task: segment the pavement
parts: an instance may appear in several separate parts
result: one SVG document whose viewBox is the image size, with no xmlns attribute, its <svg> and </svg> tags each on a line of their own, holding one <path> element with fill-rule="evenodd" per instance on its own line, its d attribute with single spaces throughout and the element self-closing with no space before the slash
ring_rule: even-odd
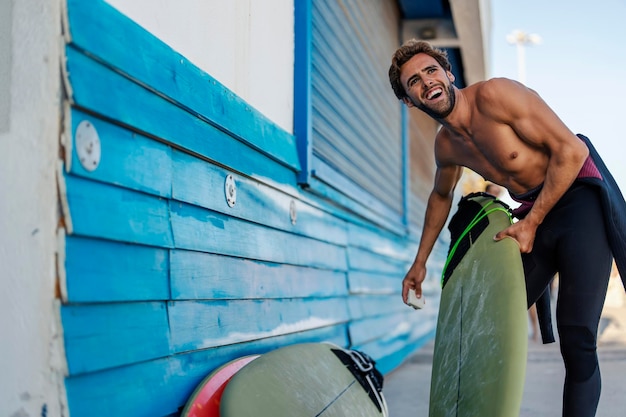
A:
<svg viewBox="0 0 626 417">
<path fill-rule="evenodd" d="M 624 385 L 626 370 L 626 296 L 619 277 L 611 279 L 600 324 L 598 344 L 598 353 L 602 378 L 602 392 L 596 417 L 624 417 L 626 413 L 626 389 Z M 564 378 L 564 369 L 557 342 L 546 346 L 529 338 L 525 387 L 519 417 L 561 417 L 562 389 Z M 427 417 L 434 342 L 431 341 L 412 355 L 398 368 L 386 376 L 383 391 L 389 410 L 389 417 Z"/>
</svg>

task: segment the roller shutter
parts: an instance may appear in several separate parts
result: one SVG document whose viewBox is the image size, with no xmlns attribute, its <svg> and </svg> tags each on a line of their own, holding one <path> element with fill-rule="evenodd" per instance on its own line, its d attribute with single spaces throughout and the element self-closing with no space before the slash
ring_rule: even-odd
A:
<svg viewBox="0 0 626 417">
<path fill-rule="evenodd" d="M 398 35 L 399 13 L 396 2 L 385 0 L 313 0 L 312 7 L 311 92 L 312 118 L 313 176 L 317 164 L 332 168 L 331 172 L 344 176 L 359 187 L 385 204 L 390 212 L 402 215 L 404 202 L 403 196 L 401 107 L 391 90 L 387 76 L 391 56 L 399 44 Z M 319 178 L 332 186 L 338 183 L 334 177 L 326 174 L 328 178 Z"/>
</svg>

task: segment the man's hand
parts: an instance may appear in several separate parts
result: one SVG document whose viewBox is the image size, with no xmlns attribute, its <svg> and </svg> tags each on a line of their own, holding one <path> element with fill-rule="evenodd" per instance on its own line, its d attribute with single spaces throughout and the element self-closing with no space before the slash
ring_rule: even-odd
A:
<svg viewBox="0 0 626 417">
<path fill-rule="evenodd" d="M 517 242 L 520 248 L 520 253 L 530 253 L 532 250 L 534 242 L 537 226 L 533 224 L 526 219 L 522 219 L 496 234 L 494 238 L 495 241 L 499 241 L 507 237 L 511 238 Z"/>
<path fill-rule="evenodd" d="M 420 298 L 422 297 L 422 283 L 426 276 L 426 267 L 422 264 L 414 263 L 409 270 L 406 275 L 402 283 L 402 298 L 405 305 L 408 301 L 408 293 L 410 289 L 414 289 L 417 297 Z"/>
</svg>

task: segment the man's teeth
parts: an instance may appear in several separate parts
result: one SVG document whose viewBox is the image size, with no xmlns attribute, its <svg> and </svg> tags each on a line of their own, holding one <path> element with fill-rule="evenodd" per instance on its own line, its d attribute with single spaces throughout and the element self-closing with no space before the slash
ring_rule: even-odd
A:
<svg viewBox="0 0 626 417">
<path fill-rule="evenodd" d="M 429 92 L 427 96 L 427 99 L 432 99 L 439 96 L 442 92 L 443 91 L 439 88 L 438 88 Z"/>
</svg>

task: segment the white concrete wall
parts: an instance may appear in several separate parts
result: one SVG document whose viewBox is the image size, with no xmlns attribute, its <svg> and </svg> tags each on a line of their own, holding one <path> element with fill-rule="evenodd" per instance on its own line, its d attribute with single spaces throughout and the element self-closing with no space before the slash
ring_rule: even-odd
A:
<svg viewBox="0 0 626 417">
<path fill-rule="evenodd" d="M 0 5 L 0 80 L 0 113 L 0 158 L 0 280 L 2 291 L 0 302 L 0 416 L 15 417 L 61 415 L 59 387 L 63 380 L 56 370 L 60 367 L 58 343 L 60 336 L 56 330 L 55 285 L 55 262 L 57 215 L 56 166 L 58 158 L 60 77 L 59 73 L 60 33 L 60 0 L 1 0 Z"/>
<path fill-rule="evenodd" d="M 293 132 L 293 74 L 294 52 L 294 0 L 106 0 L 112 5 L 180 53 L 241 97 L 274 122 L 289 132 Z"/>
</svg>

